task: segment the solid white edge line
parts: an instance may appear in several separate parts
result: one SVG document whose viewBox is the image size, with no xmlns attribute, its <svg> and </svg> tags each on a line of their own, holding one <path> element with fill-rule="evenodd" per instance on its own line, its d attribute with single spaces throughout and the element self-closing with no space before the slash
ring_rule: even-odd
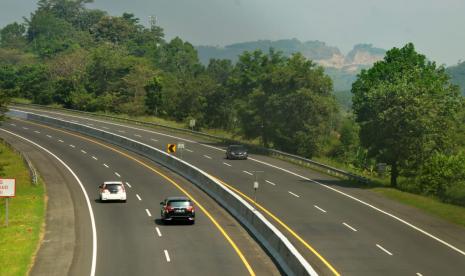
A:
<svg viewBox="0 0 465 276">
<path fill-rule="evenodd" d="M 170 260 L 171 262 L 170 257 L 168 252 L 165 248 L 164 252 L 167 262 L 170 262 Z"/>
<path fill-rule="evenodd" d="M 85 188 L 80 180 L 71 168 L 67 164 L 54 154 L 47 149 L 32 141 L 26 138 L 11 132 L 4 129 L 0 128 L 3 131 L 20 138 L 30 143 L 43 150 L 52 156 L 60 162 L 73 176 L 77 182 L 78 182 L 83 193 L 86 201 L 90 216 L 91 221 L 92 235 L 93 244 L 92 249 L 92 260 L 91 267 L 90 276 L 95 276 L 96 267 L 97 253 L 97 236 L 95 220 L 93 211 L 91 205 L 90 200 Z"/>
<path fill-rule="evenodd" d="M 300 196 L 290 191 L 287 192 L 294 196 L 298 198 L 300 197 Z"/>
<path fill-rule="evenodd" d="M 316 205 L 313 206 L 322 212 L 327 213 L 327 211 L 323 209 Z"/>
<path fill-rule="evenodd" d="M 152 217 L 152 215 L 148 209 L 145 209 L 146 212 L 149 217 Z"/>
<path fill-rule="evenodd" d="M 254 174 L 247 171 L 243 170 L 244 173 L 251 175 L 252 175 Z"/>
<path fill-rule="evenodd" d="M 387 254 L 391 256 L 393 255 L 393 254 L 381 246 L 382 245 L 376 244 L 376 246 Z"/>
<path fill-rule="evenodd" d="M 142 200 L 140 196 L 137 194 L 136 195 L 136 196 L 140 202 Z"/>
<path fill-rule="evenodd" d="M 133 188 L 132 187 L 129 182 L 125 182 L 125 183 L 129 188 Z"/>
<path fill-rule="evenodd" d="M 208 159 L 212 159 L 213 158 L 207 155 L 203 155 L 204 157 Z"/>
<path fill-rule="evenodd" d="M 357 232 L 357 229 L 356 229 L 348 224 L 344 222 L 342 224 L 350 229 L 355 232 Z"/>
<path fill-rule="evenodd" d="M 162 235 L 160 230 L 157 226 L 156 229 L 156 231 L 159 237 L 162 237 Z"/>
<path fill-rule="evenodd" d="M 358 202 L 379 212 L 392 218 L 402 223 L 423 234 L 433 239 L 455 251 L 465 256 L 465 251 L 462 250 L 437 237 L 414 225 L 396 216 L 357 198 L 351 195 L 345 193 L 337 189 L 330 186 L 325 185 L 319 182 L 309 178 L 303 176 L 283 168 L 270 164 L 266 162 L 255 159 L 249 157 L 249 159 L 258 163 L 272 167 L 290 174 L 298 177 L 302 179 L 310 181 L 323 187 L 333 191 L 342 195 Z"/>
<path fill-rule="evenodd" d="M 265 180 L 265 182 L 270 184 L 274 186 L 276 186 L 276 184 L 268 180 Z"/>
<path fill-rule="evenodd" d="M 222 163 L 225 165 L 230 167 L 233 166 L 225 162 Z"/>
</svg>

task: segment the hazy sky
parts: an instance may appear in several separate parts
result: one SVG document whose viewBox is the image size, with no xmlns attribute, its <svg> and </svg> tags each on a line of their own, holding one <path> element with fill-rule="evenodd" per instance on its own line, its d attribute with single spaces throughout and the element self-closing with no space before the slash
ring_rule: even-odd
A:
<svg viewBox="0 0 465 276">
<path fill-rule="evenodd" d="M 113 15 L 120 15 L 125 11 L 133 13 L 140 18 L 142 23 L 147 24 L 149 15 L 157 15 L 158 23 L 164 28 L 167 39 L 178 35 L 196 45 L 226 45 L 231 43 L 262 39 L 271 39 L 296 38 L 302 40 L 319 40 L 340 48 L 346 54 L 356 43 L 370 43 L 377 47 L 388 49 L 395 46 L 399 47 L 408 42 L 413 42 L 418 50 L 439 63 L 456 64 L 459 59 L 465 60 L 465 0 L 460 0 L 97 0 L 90 6 L 108 11 Z M 0 28 L 13 21 L 22 21 L 22 17 L 35 10 L 37 0 L 0 0 Z"/>
</svg>

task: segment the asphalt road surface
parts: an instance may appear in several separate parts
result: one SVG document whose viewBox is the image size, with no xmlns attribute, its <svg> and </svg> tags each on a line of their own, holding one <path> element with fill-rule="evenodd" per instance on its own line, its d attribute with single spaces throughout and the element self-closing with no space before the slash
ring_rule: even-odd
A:
<svg viewBox="0 0 465 276">
<path fill-rule="evenodd" d="M 78 115 L 36 110 L 34 112 L 83 124 L 123 136 L 166 150 L 166 145 L 173 143 L 184 143 L 185 149 L 176 153 L 180 157 L 216 177 L 232 187 L 244 197 L 254 198 L 253 183 L 256 176 L 260 184 L 257 194 L 257 202 L 273 223 L 280 227 L 299 250 L 322 275 L 463 275 L 465 268 L 465 231 L 462 227 L 456 226 L 425 214 L 419 210 L 388 200 L 369 191 L 344 186 L 338 179 L 265 156 L 251 155 L 248 160 L 226 160 L 223 146 L 204 139 L 166 130 L 152 129 Z"/>
<path fill-rule="evenodd" d="M 27 142 L 11 133 L 19 135 L 34 142 L 53 153 L 72 169 L 82 184 L 88 196 L 95 221 L 97 247 L 95 275 L 249 275 L 253 273 L 260 275 L 279 275 L 279 271 L 265 252 L 233 218 L 210 198 L 192 184 L 173 173 L 162 168 L 151 162 L 126 151 L 72 134 L 37 124 L 18 120 L 7 120 L 0 128 L 10 132 L 0 131 L 1 136 L 13 140 Z M 68 273 L 70 275 L 89 275 L 91 271 L 93 241 L 90 214 L 85 202 L 83 192 L 75 181 L 63 186 L 63 198 L 70 198 L 76 217 L 76 247 L 79 251 Z M 160 201 L 169 196 L 184 195 L 170 181 L 176 182 L 207 210 L 208 215 L 197 205 L 195 225 L 181 224 L 166 225 L 160 221 Z M 127 203 L 108 202 L 102 204 L 98 199 L 98 185 L 108 180 L 120 180 L 125 183 L 128 196 Z M 208 216 L 213 217 L 226 233 L 223 235 Z M 239 250 L 235 250 L 225 235 L 232 239 Z M 67 186 L 73 186 L 72 190 L 67 191 Z M 72 182 L 71 177 L 64 177 Z M 67 205 L 62 200 L 60 204 Z M 49 275 L 55 274 L 51 270 Z"/>
</svg>

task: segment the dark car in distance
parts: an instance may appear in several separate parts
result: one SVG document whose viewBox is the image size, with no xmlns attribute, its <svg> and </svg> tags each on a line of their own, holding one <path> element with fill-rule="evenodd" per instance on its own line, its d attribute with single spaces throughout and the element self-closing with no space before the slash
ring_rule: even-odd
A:
<svg viewBox="0 0 465 276">
<path fill-rule="evenodd" d="M 176 220 L 187 221 L 194 225 L 195 221 L 195 212 L 193 202 L 189 198 L 185 197 L 167 197 L 164 201 L 160 202 L 161 208 L 161 218 L 164 223 Z"/>
<path fill-rule="evenodd" d="M 242 145 L 229 145 L 226 151 L 226 159 L 242 159 L 246 160 L 248 157 L 248 153 L 246 148 Z"/>
</svg>

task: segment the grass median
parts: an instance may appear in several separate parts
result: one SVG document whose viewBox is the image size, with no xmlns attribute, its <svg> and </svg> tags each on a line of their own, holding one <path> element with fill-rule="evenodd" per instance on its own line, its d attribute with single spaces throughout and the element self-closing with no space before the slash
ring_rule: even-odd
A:
<svg viewBox="0 0 465 276">
<path fill-rule="evenodd" d="M 0 276 L 19 275 L 27 275 L 33 263 L 34 258 L 38 248 L 41 237 L 43 235 L 45 211 L 45 189 L 42 180 L 39 179 L 38 185 L 34 185 L 31 180 L 27 166 L 23 162 L 19 155 L 0 142 L 0 178 L 16 178 L 16 197 L 9 199 L 9 227 L 5 226 L 5 199 L 0 199 Z"/>
</svg>

